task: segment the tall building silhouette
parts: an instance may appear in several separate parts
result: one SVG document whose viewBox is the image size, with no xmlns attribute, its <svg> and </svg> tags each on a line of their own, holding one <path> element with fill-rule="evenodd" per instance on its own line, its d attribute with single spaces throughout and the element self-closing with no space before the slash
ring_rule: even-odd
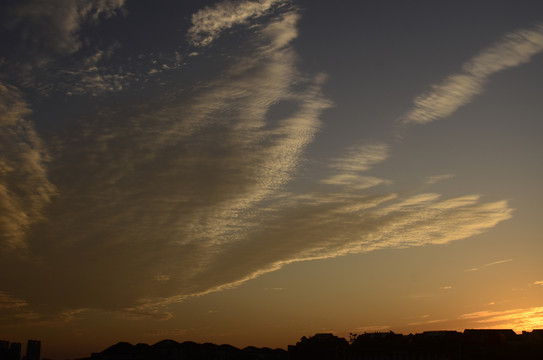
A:
<svg viewBox="0 0 543 360">
<path fill-rule="evenodd" d="M 40 360 L 40 358 L 41 342 L 37 340 L 28 340 L 27 345 L 27 347 L 26 360 Z"/>
<path fill-rule="evenodd" d="M 9 344 L 10 344 L 9 341 L 4 340 L 0 340 L 0 360 L 4 360 L 8 358 Z"/>
<path fill-rule="evenodd" d="M 14 360 L 20 360 L 21 358 L 21 343 L 16 342 L 12 342 L 10 346 L 11 359 Z"/>
<path fill-rule="evenodd" d="M 14 342 L 10 344 L 10 342 L 5 340 L 0 340 L 0 360 L 22 360 L 20 359 L 21 353 L 21 343 Z"/>
</svg>

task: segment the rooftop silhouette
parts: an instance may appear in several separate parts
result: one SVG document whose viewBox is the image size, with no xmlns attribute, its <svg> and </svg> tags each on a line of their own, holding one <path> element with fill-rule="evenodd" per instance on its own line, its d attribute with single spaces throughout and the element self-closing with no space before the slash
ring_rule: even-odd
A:
<svg viewBox="0 0 543 360">
<path fill-rule="evenodd" d="M 535 360 L 543 360 L 543 328 L 517 334 L 511 329 L 467 329 L 462 332 L 454 331 L 426 331 L 422 333 L 405 335 L 392 332 L 376 332 L 360 334 L 351 334 L 349 340 L 329 333 L 319 333 L 309 337 L 303 337 L 294 345 L 289 345 L 288 350 L 249 346 L 242 349 L 227 344 L 197 343 L 191 341 L 179 342 L 169 339 L 163 340 L 152 345 L 141 343 L 134 345 L 127 342 L 120 342 L 80 360 L 378 360 Z M 0 360 L 21 360 L 21 344 L 0 340 Z M 27 344 L 27 353 L 22 360 L 40 360 L 41 342 L 36 340 L 29 340 Z"/>
<path fill-rule="evenodd" d="M 425 360 L 543 360 L 543 330 L 535 330 L 517 335 L 512 329 L 467 329 L 463 332 L 453 331 L 427 331 L 422 333 L 405 335 L 388 332 L 365 333 L 360 335 L 352 334 L 349 340 L 329 333 L 320 333 L 310 337 L 303 337 L 294 345 L 289 345 L 287 351 L 281 349 L 259 348 L 251 346 L 241 349 L 226 344 L 220 345 L 208 343 L 200 344 L 189 341 L 180 343 L 173 340 L 164 340 L 152 345 L 121 342 L 81 360 L 287 360 Z"/>
<path fill-rule="evenodd" d="M 5 340 L 0 340 L 0 360 L 21 360 L 21 348 L 21 343 L 16 342 L 12 342 Z M 22 359 L 25 360 L 41 360 L 40 353 L 41 355 L 41 341 L 37 340 L 27 340 L 27 348 L 26 355 Z"/>
</svg>

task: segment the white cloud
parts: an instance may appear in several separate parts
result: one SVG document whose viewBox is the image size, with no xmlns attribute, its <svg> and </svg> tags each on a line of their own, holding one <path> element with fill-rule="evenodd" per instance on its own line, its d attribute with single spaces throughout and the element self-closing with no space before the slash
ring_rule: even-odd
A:
<svg viewBox="0 0 543 360">
<path fill-rule="evenodd" d="M 483 86 L 490 76 L 497 72 L 529 62 L 531 57 L 543 51 L 543 25 L 539 24 L 531 29 L 522 29 L 505 35 L 495 44 L 484 50 L 462 66 L 463 72 L 451 75 L 438 84 L 433 85 L 431 90 L 415 98 L 413 107 L 401 118 L 402 122 L 407 124 L 411 123 L 422 124 L 444 118 L 451 115 L 459 108 L 471 102 L 475 96 L 483 92 Z"/>
<path fill-rule="evenodd" d="M 474 97 L 482 92 L 483 79 L 463 74 L 456 74 L 448 77 L 442 82 L 433 86 L 431 91 L 415 98 L 414 103 L 414 107 L 402 119 L 404 123 L 415 123 L 422 124 L 426 123 L 449 116 L 453 113 L 460 107 L 469 103 Z"/>
<path fill-rule="evenodd" d="M 207 46 L 217 38 L 224 31 L 231 28 L 236 25 L 242 24 L 250 20 L 267 14 L 276 7 L 286 4 L 286 0 L 264 0 L 248 1 L 250 0 L 234 1 L 227 0 L 218 3 L 211 7 L 206 7 L 192 15 L 192 26 L 188 32 L 188 38 L 190 43 L 197 46 Z"/>
<path fill-rule="evenodd" d="M 476 77 L 481 78 L 487 77 L 497 72 L 529 62 L 533 56 L 543 51 L 543 24 L 539 24 L 530 29 L 523 29 L 504 35 L 497 43 L 481 52 L 461 67 L 464 71 Z"/>
</svg>

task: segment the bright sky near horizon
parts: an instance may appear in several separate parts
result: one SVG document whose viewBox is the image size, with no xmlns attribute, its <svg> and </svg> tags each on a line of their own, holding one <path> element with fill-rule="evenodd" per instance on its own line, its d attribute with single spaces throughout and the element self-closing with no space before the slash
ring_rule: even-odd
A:
<svg viewBox="0 0 543 360">
<path fill-rule="evenodd" d="M 346 337 L 350 332 L 389 331 L 405 333 L 444 329 L 511 328 L 518 332 L 543 327 L 543 239 L 541 234 L 543 161 L 543 2 L 537 0 L 413 1 L 208 0 L 7 0 L 0 7 L 0 339 L 24 342 L 30 338 L 42 340 L 42 356 L 56 359 L 84 357 L 119 341 L 154 343 L 166 338 L 247 346 L 283 347 L 320 331 Z"/>
</svg>

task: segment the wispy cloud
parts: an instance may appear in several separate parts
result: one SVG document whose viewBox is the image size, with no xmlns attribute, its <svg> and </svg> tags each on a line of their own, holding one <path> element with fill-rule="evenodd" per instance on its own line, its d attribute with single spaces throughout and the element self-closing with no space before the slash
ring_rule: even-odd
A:
<svg viewBox="0 0 543 360">
<path fill-rule="evenodd" d="M 485 202 L 478 194 L 447 199 L 436 193 L 406 195 L 385 191 L 370 196 L 361 190 L 388 182 L 365 173 L 388 158 L 391 148 L 383 142 L 350 147 L 330 164 L 329 173 L 314 182 L 325 190 L 290 193 L 286 187 L 303 162 L 304 152 L 321 128 L 320 115 L 333 104 L 323 93 L 326 75 L 305 73 L 297 67 L 297 55 L 290 42 L 297 37 L 298 12 L 283 10 L 273 15 L 270 9 L 283 3 L 279 1 L 220 3 L 203 11 L 194 21 L 194 45 L 207 45 L 227 28 L 264 14 L 271 15 L 251 31 L 251 55 L 224 59 L 219 77 L 187 88 L 178 85 L 130 107 L 121 101 L 79 116 L 77 125 L 67 130 L 47 170 L 44 165 L 49 156 L 38 139 L 33 140 L 30 124 L 23 120 L 28 108 L 16 97 L 1 109 L 11 120 L 5 129 L 25 128 L 9 139 L 27 136 L 32 145 L 11 144 L 18 157 L 28 151 L 28 158 L 13 160 L 20 164 L 29 164 L 30 175 L 15 173 L 6 188 L 23 178 L 28 182 L 28 194 L 18 188 L 17 196 L 1 195 L 21 205 L 3 213 L 14 214 L 2 224 L 20 224 L 8 244 L 25 244 L 38 261 L 12 258 L 0 252 L 0 279 L 6 291 L 17 289 L 13 296 L 25 300 L 33 310 L 24 316 L 36 318 L 43 309 L 60 313 L 67 309 L 96 309 L 118 313 L 122 318 L 167 320 L 173 315 L 166 306 L 190 297 L 228 289 L 293 262 L 328 258 L 380 249 L 442 244 L 480 234 L 512 216 L 512 211 L 506 201 Z M 224 24 L 221 13 L 234 16 Z M 10 279 L 14 278 L 28 286 L 21 288 Z M 279 115 L 273 112 L 278 108 L 286 110 Z M 51 201 L 57 188 L 59 196 Z M 15 94 L 6 86 L 6 94 Z M 45 221 L 37 224 L 41 215 Z"/>
<path fill-rule="evenodd" d="M 4 80 L 21 89 L 50 96 L 55 91 L 71 94 L 89 94 L 96 95 L 106 92 L 120 91 L 130 83 L 136 80 L 134 74 L 123 69 L 122 65 L 115 69 L 100 67 L 98 63 L 110 57 L 113 51 L 119 47 L 117 42 L 109 43 L 91 44 L 87 35 L 83 35 L 81 29 L 87 26 L 95 27 L 105 20 L 119 14 L 124 13 L 124 0 L 93 0 L 83 1 L 61 0 L 31 0 L 0 5 L 2 12 L 6 14 L 6 21 L 1 25 L 9 30 L 5 34 L 11 41 L 6 41 L 5 64 L 3 76 Z"/>
<path fill-rule="evenodd" d="M 0 309 L 10 309 L 24 307 L 28 305 L 28 303 L 22 299 L 17 298 L 8 294 L 4 292 L 0 292 Z"/>
<path fill-rule="evenodd" d="M 325 76 L 305 76 L 296 68 L 296 55 L 288 42 L 296 36 L 297 13 L 284 11 L 252 34 L 259 41 L 250 57 L 239 58 L 225 68 L 220 79 L 211 81 L 191 92 L 172 93 L 168 99 L 158 98 L 135 108 L 105 108 L 68 134 L 59 148 L 71 151 L 58 153 L 51 165 L 51 177 L 61 193 L 49 210 L 47 222 L 24 238 L 41 261 L 27 264 L 29 271 L 19 264 L 19 273 L 10 275 L 35 284 L 21 291 L 32 302 L 43 295 L 42 302 L 58 307 L 89 307 L 123 310 L 126 318 L 168 318 L 168 313 L 137 307 L 137 299 L 146 296 L 165 297 L 194 295 L 225 284 L 202 275 L 224 250 L 244 238 L 249 230 L 258 224 L 257 215 L 262 213 L 262 203 L 273 200 L 298 169 L 303 150 L 313 139 L 320 126 L 319 115 L 332 104 L 321 92 Z M 295 105 L 292 111 L 277 118 L 268 118 L 271 107 L 287 102 Z M 52 289 L 45 291 L 41 276 L 56 279 Z M 129 291 L 114 291 L 120 284 L 126 286 Z M 102 292 L 123 294 L 103 298 Z M 227 285 L 239 279 L 228 277 Z M 123 258 L 123 265 L 113 260 Z M 67 275 L 66 268 L 74 270 Z M 41 179 L 40 186 L 48 179 Z"/>
<path fill-rule="evenodd" d="M 69 54 L 79 50 L 82 45 L 82 40 L 79 33 L 81 26 L 84 22 L 98 22 L 101 16 L 110 17 L 118 13 L 124 7 L 124 0 L 103 0 L 73 1 L 69 0 L 51 1 L 32 0 L 25 2 L 20 2 L 7 10 L 11 16 L 9 22 L 5 26 L 11 29 L 19 27 L 25 28 L 24 35 L 24 46 L 41 48 L 43 56 L 48 50 L 60 54 Z"/>
<path fill-rule="evenodd" d="M 344 156 L 332 162 L 331 166 L 343 172 L 361 172 L 369 170 L 374 165 L 384 161 L 389 157 L 390 147 L 389 145 L 382 143 L 376 143 L 374 144 L 364 145 L 348 148 Z"/>
<path fill-rule="evenodd" d="M 481 266 L 472 268 L 465 270 L 465 271 L 469 272 L 476 271 L 492 266 L 513 261 L 513 259 L 505 259 L 507 260 L 502 260 L 493 262 L 491 263 L 485 264 Z"/>
<path fill-rule="evenodd" d="M 523 331 L 537 329 L 543 327 L 543 307 L 532 307 L 498 311 L 481 311 L 462 315 L 459 319 L 473 321 L 481 326 L 488 328 L 501 328 L 512 329 L 518 331 Z"/>
<path fill-rule="evenodd" d="M 56 192 L 55 186 L 49 181 L 46 164 L 49 160 L 49 154 L 36 132 L 32 123 L 27 119 L 31 112 L 17 88 L 0 83 L 0 253 L 9 249 L 26 248 L 25 236 L 30 226 L 43 219 L 43 209 L 49 203 Z"/>
<path fill-rule="evenodd" d="M 343 156 L 332 161 L 330 167 L 335 170 L 335 174 L 322 180 L 321 183 L 340 186 L 344 187 L 348 187 L 360 190 L 386 183 L 390 183 L 390 181 L 370 176 L 364 175 L 362 173 L 369 170 L 375 165 L 387 159 L 391 148 L 386 144 L 382 143 L 375 143 L 351 147 L 345 151 Z"/>
<path fill-rule="evenodd" d="M 269 221 L 260 224 L 258 229 L 249 232 L 243 241 L 225 246 L 223 250 L 205 270 L 194 279 L 198 284 L 208 284 L 209 290 L 202 290 L 201 294 L 231 288 L 267 272 L 276 270 L 292 262 L 335 257 L 351 253 L 358 253 L 384 248 L 399 248 L 429 244 L 441 244 L 478 234 L 510 217 L 510 211 L 505 202 L 479 204 L 476 199 L 470 204 L 456 201 L 457 207 L 439 206 L 440 200 L 434 198 L 429 204 L 404 201 L 407 206 L 401 207 L 390 205 L 395 210 L 384 210 L 387 206 L 378 207 L 393 199 L 389 197 L 376 198 L 350 195 L 350 198 L 338 196 L 336 201 L 313 199 L 271 216 Z M 181 297 L 173 297 L 162 302 L 163 305 L 184 299 Z M 236 266 L 232 266 L 231 258 L 245 259 Z M 146 305 L 153 306 L 153 300 Z"/>
<path fill-rule="evenodd" d="M 242 24 L 251 19 L 257 18 L 270 12 L 273 8 L 286 4 L 287 0 L 261 0 L 251 1 L 247 0 L 239 1 L 228 1 L 220 2 L 211 7 L 207 7 L 199 11 L 192 15 L 192 26 L 189 30 L 187 35 L 190 43 L 197 46 L 207 46 L 213 42 L 224 31 L 231 28 L 236 25 Z"/>
<path fill-rule="evenodd" d="M 435 320 L 420 321 L 408 323 L 409 326 L 413 326 L 428 325 L 439 323 L 443 323 L 448 321 L 448 319 L 433 319 Z"/>
<path fill-rule="evenodd" d="M 425 180 L 425 184 L 427 185 L 431 185 L 435 184 L 439 182 L 448 180 L 452 178 L 456 175 L 452 174 L 443 174 L 441 175 L 437 175 L 429 177 Z"/>
<path fill-rule="evenodd" d="M 473 98 L 483 92 L 483 86 L 490 76 L 500 71 L 526 63 L 535 55 L 543 51 L 543 24 L 538 24 L 532 28 L 519 30 L 505 35 L 494 45 L 485 49 L 462 66 L 462 72 L 448 76 L 443 81 L 432 86 L 430 91 L 417 97 L 414 101 L 414 106 L 400 120 L 406 124 L 423 124 L 450 116 L 459 108 L 471 102 Z"/>
</svg>

